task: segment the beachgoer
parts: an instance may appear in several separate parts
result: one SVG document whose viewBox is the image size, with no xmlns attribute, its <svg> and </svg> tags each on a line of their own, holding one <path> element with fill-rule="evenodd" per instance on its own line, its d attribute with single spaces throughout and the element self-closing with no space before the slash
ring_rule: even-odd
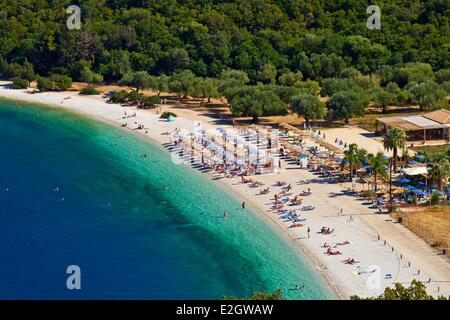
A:
<svg viewBox="0 0 450 320">
<path fill-rule="evenodd" d="M 307 230 L 308 238 L 310 238 L 310 230 L 309 226 Z"/>
<path fill-rule="evenodd" d="M 243 202 L 242 203 L 242 209 L 245 209 L 246 205 L 245 201 Z"/>
<path fill-rule="evenodd" d="M 228 213 L 225 211 L 223 215 L 224 215 L 224 219 L 227 219 L 228 217 Z"/>
</svg>

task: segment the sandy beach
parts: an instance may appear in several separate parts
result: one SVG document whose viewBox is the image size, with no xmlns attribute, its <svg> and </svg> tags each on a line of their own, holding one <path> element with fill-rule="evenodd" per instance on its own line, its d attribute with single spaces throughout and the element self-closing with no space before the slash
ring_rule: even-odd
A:
<svg viewBox="0 0 450 320">
<path fill-rule="evenodd" d="M 422 240 L 402 225 L 395 222 L 386 214 L 378 214 L 376 209 L 349 190 L 349 183 L 339 184 L 328 183 L 313 172 L 300 168 L 295 164 L 283 161 L 281 173 L 254 176 L 272 191 L 265 195 L 259 195 L 259 188 L 254 188 L 242 183 L 240 178 L 224 178 L 217 174 L 213 174 L 213 178 L 255 209 L 258 215 L 295 243 L 296 247 L 309 258 L 317 270 L 322 274 L 339 297 L 345 299 L 351 295 L 372 296 L 381 294 L 385 287 L 397 282 L 407 285 L 414 279 L 424 281 L 430 294 L 450 296 L 450 265 L 448 260 L 430 247 Z M 128 124 L 124 130 L 131 130 L 163 145 L 170 142 L 168 136 L 161 134 L 178 128 L 191 130 L 195 121 L 201 121 L 206 128 L 227 127 L 218 120 L 188 109 L 167 105 L 162 106 L 162 111 L 174 111 L 178 116 L 174 122 L 161 121 L 154 110 L 144 110 L 107 103 L 101 96 L 81 96 L 74 92 L 31 93 L 25 90 L 9 90 L 6 82 L 0 82 L 0 97 L 44 104 L 67 109 L 119 126 L 126 120 Z M 302 218 L 307 218 L 302 228 L 290 228 L 292 223 L 273 211 L 272 206 L 274 193 L 282 190 L 273 183 L 279 180 L 285 181 L 293 186 L 291 191 L 294 195 L 311 188 L 312 194 L 304 197 L 304 205 L 315 207 L 315 210 L 302 212 Z M 335 136 L 341 136 L 347 143 L 364 143 L 365 139 L 373 140 L 365 137 L 358 141 L 352 141 L 354 132 L 345 137 L 347 129 L 334 130 L 327 129 L 327 139 L 334 140 Z M 325 242 L 331 245 L 333 251 L 340 251 L 342 255 L 327 255 L 323 246 Z M 335 230 L 332 234 L 326 235 L 318 233 L 323 225 Z M 341 263 L 346 258 L 352 258 L 359 262 L 352 265 Z M 374 141 L 373 151 L 382 151 L 379 142 Z M 125 110 L 127 114 L 136 113 L 135 117 L 123 120 Z M 144 124 L 145 130 L 136 130 L 140 122 Z M 306 180 L 307 184 L 300 184 L 299 180 Z M 309 238 L 307 232 L 308 226 L 311 230 Z"/>
</svg>

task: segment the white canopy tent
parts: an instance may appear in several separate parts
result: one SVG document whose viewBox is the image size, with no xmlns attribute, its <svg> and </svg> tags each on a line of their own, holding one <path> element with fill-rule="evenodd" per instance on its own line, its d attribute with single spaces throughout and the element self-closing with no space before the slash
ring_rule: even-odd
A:
<svg viewBox="0 0 450 320">
<path fill-rule="evenodd" d="M 427 174 L 428 172 L 427 167 L 412 167 L 410 168 L 403 168 L 401 171 L 405 174 L 409 176 L 413 176 Z"/>
</svg>

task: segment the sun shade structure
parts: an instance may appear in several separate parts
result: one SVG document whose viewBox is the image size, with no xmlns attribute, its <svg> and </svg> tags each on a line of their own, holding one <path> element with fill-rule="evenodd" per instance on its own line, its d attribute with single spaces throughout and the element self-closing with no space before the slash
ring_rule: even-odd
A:
<svg viewBox="0 0 450 320">
<path fill-rule="evenodd" d="M 442 124 L 449 124 L 450 126 L 450 111 L 443 109 L 439 110 L 438 110 L 427 113 L 423 115 L 426 118 Z"/>
<path fill-rule="evenodd" d="M 421 128 L 428 129 L 433 129 L 446 128 L 447 126 L 438 122 L 429 119 L 423 116 L 409 116 L 407 117 L 402 117 L 402 119 Z"/>
<path fill-rule="evenodd" d="M 449 140 L 450 120 L 450 111 L 442 109 L 419 115 L 389 117 L 377 118 L 377 132 L 380 134 L 384 134 L 391 128 L 395 128 L 406 132 L 408 141 L 422 141 L 424 142 L 428 140 Z M 378 130 L 378 125 L 382 123 L 382 130 Z"/>
<path fill-rule="evenodd" d="M 402 178 L 401 180 L 400 178 L 400 183 L 405 184 L 405 183 L 409 183 L 410 181 L 410 180 L 406 178 Z"/>
<path fill-rule="evenodd" d="M 307 137 L 309 136 L 309 134 L 306 130 L 302 130 L 298 128 L 284 122 L 279 124 L 280 129 L 284 129 L 284 130 L 293 132 L 298 135 L 300 136 Z"/>
<path fill-rule="evenodd" d="M 423 175 L 428 173 L 428 171 L 426 167 L 412 167 L 410 168 L 403 168 L 402 171 L 405 174 L 409 176 Z"/>
</svg>

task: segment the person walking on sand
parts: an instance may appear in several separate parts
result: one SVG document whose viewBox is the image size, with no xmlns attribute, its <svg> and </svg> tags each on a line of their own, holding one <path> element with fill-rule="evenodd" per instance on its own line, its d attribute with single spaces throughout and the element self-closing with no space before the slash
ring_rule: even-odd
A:
<svg viewBox="0 0 450 320">
<path fill-rule="evenodd" d="M 310 238 L 310 229 L 308 226 L 307 231 L 308 238 Z"/>
</svg>

